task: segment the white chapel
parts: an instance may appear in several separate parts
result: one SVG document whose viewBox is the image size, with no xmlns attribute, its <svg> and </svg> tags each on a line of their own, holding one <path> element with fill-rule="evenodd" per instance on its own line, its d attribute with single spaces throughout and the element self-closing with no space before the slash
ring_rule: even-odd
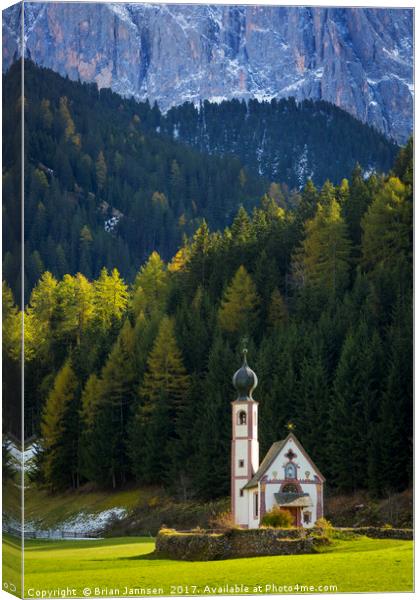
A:
<svg viewBox="0 0 420 600">
<path fill-rule="evenodd" d="M 232 514 L 237 525 L 246 528 L 259 528 L 262 517 L 276 505 L 292 513 L 294 526 L 312 527 L 318 518 L 323 517 L 323 487 L 325 479 L 291 430 L 283 440 L 274 442 L 261 463 L 259 461 L 258 422 L 258 404 L 251 395 L 258 382 L 257 376 L 247 363 L 245 349 L 243 366 L 233 375 L 233 384 L 237 392 L 237 398 L 232 403 L 231 489 Z"/>
</svg>

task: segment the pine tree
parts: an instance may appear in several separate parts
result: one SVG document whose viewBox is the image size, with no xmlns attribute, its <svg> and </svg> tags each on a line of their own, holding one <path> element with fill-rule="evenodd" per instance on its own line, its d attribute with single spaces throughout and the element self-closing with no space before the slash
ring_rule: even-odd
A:
<svg viewBox="0 0 420 600">
<path fill-rule="evenodd" d="M 147 371 L 143 383 L 141 393 L 150 405 L 157 401 L 163 392 L 170 398 L 174 406 L 181 405 L 188 387 L 188 378 L 183 364 L 182 357 L 177 345 L 174 330 L 174 321 L 168 317 L 164 317 L 161 322 L 158 334 L 147 362 Z"/>
<path fill-rule="evenodd" d="M 312 180 L 308 179 L 301 193 L 300 198 L 296 211 L 298 221 L 303 225 L 307 220 L 313 218 L 315 214 L 317 208 L 318 198 L 318 192 Z"/>
<path fill-rule="evenodd" d="M 194 484 L 200 497 L 208 499 L 224 496 L 229 493 L 230 469 L 230 462 L 227 458 L 230 454 L 231 424 L 231 402 L 234 398 L 234 392 L 231 382 L 232 374 L 237 366 L 234 355 L 222 337 L 217 331 L 209 354 L 207 375 L 203 384 L 202 394 L 196 399 L 200 403 L 197 409 L 197 420 L 195 424 L 198 437 L 198 444 L 195 457 Z"/>
<path fill-rule="evenodd" d="M 207 364 L 208 349 L 210 344 L 215 320 L 215 311 L 205 290 L 199 285 L 192 301 L 185 299 L 176 313 L 175 326 L 177 334 L 185 361 L 185 364 L 189 372 L 201 373 L 205 371 Z"/>
<path fill-rule="evenodd" d="M 134 284 L 133 309 L 136 315 L 142 313 L 149 315 L 153 312 L 161 312 L 164 310 L 169 290 L 169 282 L 168 273 L 164 263 L 157 252 L 153 252 L 146 263 L 142 267 L 136 277 Z"/>
<path fill-rule="evenodd" d="M 337 200 L 339 203 L 342 208 L 348 201 L 350 196 L 350 191 L 349 182 L 346 178 L 342 180 L 340 185 L 337 190 Z"/>
<path fill-rule="evenodd" d="M 70 362 L 68 360 L 56 376 L 53 388 L 47 399 L 42 417 L 41 428 L 43 454 L 42 463 L 43 476 L 47 484 L 52 490 L 78 487 L 79 483 L 78 460 L 78 394 L 79 384 Z"/>
<path fill-rule="evenodd" d="M 66 140 L 71 140 L 75 134 L 75 125 L 70 113 L 68 105 L 68 97 L 60 97 L 60 116 L 62 120 L 64 128 L 64 135 Z"/>
<path fill-rule="evenodd" d="M 295 253 L 293 269 L 295 282 L 300 286 L 312 288 L 317 291 L 322 298 L 336 298 L 346 287 L 348 283 L 349 273 L 350 243 L 347 236 L 347 230 L 337 201 L 333 199 L 329 204 L 319 204 L 314 218 L 305 223 L 305 238 L 300 249 Z"/>
<path fill-rule="evenodd" d="M 284 209 L 287 209 L 287 204 L 283 193 L 280 184 L 273 182 L 270 185 L 269 192 L 269 196 L 274 200 L 277 205 L 278 206 Z"/>
<path fill-rule="evenodd" d="M 388 333 L 387 346 L 389 350 L 386 362 L 386 374 L 379 412 L 376 439 L 379 451 L 376 457 L 377 461 L 372 470 L 375 477 L 375 491 L 381 495 L 387 492 L 401 491 L 413 482 L 413 429 L 412 425 L 413 409 L 412 334 L 412 311 L 410 302 L 403 303 L 400 297 L 393 311 L 393 324 Z"/>
<path fill-rule="evenodd" d="M 22 349 L 22 344 L 23 322 L 22 315 L 19 311 L 14 302 L 13 295 L 11 290 L 4 280 L 2 283 L 2 336 L 3 352 L 9 357 L 17 361 L 20 357 Z"/>
<path fill-rule="evenodd" d="M 209 259 L 209 253 L 211 245 L 211 238 L 208 226 L 205 220 L 203 221 L 194 234 L 190 247 L 187 264 L 188 266 L 188 270 L 191 274 L 193 279 L 205 286 L 208 275 Z"/>
<path fill-rule="evenodd" d="M 331 206 L 334 200 L 336 200 L 336 191 L 331 181 L 327 180 L 322 187 L 320 191 L 319 198 L 318 202 L 323 206 L 327 207 Z"/>
<path fill-rule="evenodd" d="M 50 272 L 45 271 L 40 278 L 33 290 L 29 302 L 29 312 L 35 315 L 40 327 L 50 327 L 52 318 L 57 302 L 57 281 Z"/>
<path fill-rule="evenodd" d="M 230 333 L 249 334 L 253 335 L 258 321 L 258 310 L 259 300 L 254 283 L 244 266 L 241 265 L 235 275 L 231 282 L 226 288 L 218 314 L 219 323 L 222 329 Z"/>
<path fill-rule="evenodd" d="M 411 260 L 412 248 L 412 204 L 406 187 L 397 177 L 391 177 L 382 187 L 375 196 L 372 203 L 362 221 L 363 236 L 362 241 L 362 256 L 364 264 L 371 268 L 381 264 L 386 264 L 387 268 L 394 266 L 400 259 Z"/>
<path fill-rule="evenodd" d="M 328 432 L 330 403 L 329 381 L 317 340 L 314 340 L 312 349 L 306 355 L 300 367 L 296 389 L 299 410 L 294 418 L 298 437 L 309 454 L 314 460 L 325 476 L 328 473 L 331 461 L 330 451 L 325 439 Z M 322 444 L 318 439 L 322 431 Z"/>
<path fill-rule="evenodd" d="M 114 268 L 110 275 L 105 267 L 103 268 L 99 278 L 95 281 L 94 288 L 94 293 L 95 315 L 100 325 L 105 328 L 109 328 L 115 321 L 120 321 L 125 312 L 128 302 L 128 288 L 120 276 L 118 270 Z"/>
<path fill-rule="evenodd" d="M 198 434 L 191 435 L 192 424 L 200 423 L 202 415 L 201 403 L 204 393 L 202 377 L 193 374 L 190 378 L 190 383 L 185 401 L 178 411 L 174 426 L 174 436 L 169 442 L 167 448 L 168 463 L 164 466 L 165 476 L 165 485 L 173 496 L 184 502 L 197 496 L 197 490 L 195 485 L 198 447 Z"/>
<path fill-rule="evenodd" d="M 286 424 L 290 421 L 296 422 L 296 417 L 299 412 L 296 393 L 296 374 L 294 364 L 293 350 L 295 333 L 294 328 L 286 329 L 278 328 L 269 335 L 265 337 L 259 351 L 256 369 L 259 378 L 258 395 L 260 404 L 259 419 L 259 437 L 261 453 L 263 457 L 273 442 L 284 437 Z"/>
<path fill-rule="evenodd" d="M 367 210 L 371 201 L 371 193 L 367 184 L 364 180 L 362 170 L 359 164 L 357 164 L 352 174 L 349 192 L 341 201 L 342 211 L 343 215 L 348 226 L 349 235 L 353 243 L 356 247 L 360 246 L 362 233 L 361 228 L 361 221 L 363 216 Z"/>
<path fill-rule="evenodd" d="M 346 337 L 334 381 L 330 413 L 330 451 L 331 457 L 329 465 L 331 476 L 336 486 L 345 491 L 352 491 L 369 486 L 369 457 L 372 441 L 373 425 L 377 408 L 378 389 L 380 389 L 382 368 L 381 359 L 382 352 L 376 336 L 372 341 L 366 324 L 362 321 L 356 331 L 349 333 Z"/>
<path fill-rule="evenodd" d="M 104 155 L 102 150 L 98 153 L 98 157 L 95 164 L 96 174 L 97 185 L 99 190 L 103 190 L 107 179 L 107 167 Z"/>
<path fill-rule="evenodd" d="M 53 115 L 51 109 L 51 105 L 50 100 L 44 98 L 41 102 L 40 109 L 42 125 L 45 129 L 49 130 L 52 126 L 53 122 Z"/>
<path fill-rule="evenodd" d="M 174 425 L 177 415 L 184 405 L 189 386 L 189 377 L 185 369 L 175 336 L 173 320 L 165 316 L 161 322 L 158 333 L 147 361 L 147 369 L 140 387 L 140 401 L 132 427 L 130 449 L 134 471 L 139 479 L 146 482 L 158 482 L 164 480 L 167 461 L 167 448 L 166 443 L 174 436 Z"/>
<path fill-rule="evenodd" d="M 288 318 L 288 309 L 285 301 L 278 288 L 275 288 L 272 293 L 269 307 L 268 318 L 268 322 L 272 327 L 276 327 L 287 324 Z"/>
<path fill-rule="evenodd" d="M 75 276 L 65 275 L 57 288 L 58 301 L 61 315 L 60 330 L 60 334 L 66 334 L 70 340 L 75 340 L 77 345 L 80 345 L 82 335 L 94 316 L 94 290 L 92 284 L 82 275 L 79 273 Z"/>
<path fill-rule="evenodd" d="M 97 450 L 94 437 L 97 414 L 102 400 L 102 391 L 101 380 L 94 372 L 89 377 L 84 387 L 81 397 L 81 412 L 80 410 L 81 426 L 80 459 L 80 475 L 88 480 L 94 480 L 96 475 L 95 468 L 97 457 Z"/>
<path fill-rule="evenodd" d="M 395 161 L 393 169 L 395 176 L 399 178 L 402 182 L 408 186 L 412 187 L 413 183 L 413 136 L 411 136 L 407 142 L 406 146 L 400 149 L 400 151 Z"/>
<path fill-rule="evenodd" d="M 85 388 L 83 412 L 88 448 L 91 448 L 90 457 L 94 451 L 95 456 L 92 468 L 92 478 L 100 484 L 111 486 L 115 488 L 126 481 L 129 471 L 128 450 L 127 446 L 128 424 L 130 413 L 133 407 L 138 383 L 134 349 L 135 339 L 133 329 L 128 319 L 126 320 L 107 360 L 102 370 L 100 381 L 89 380 L 89 387 Z M 95 391 L 99 394 L 97 399 L 92 398 Z M 93 425 L 90 424 L 93 419 Z"/>
<path fill-rule="evenodd" d="M 55 329 L 58 305 L 59 305 L 58 284 L 57 280 L 53 277 L 49 271 L 45 271 L 33 289 L 29 301 L 29 305 L 24 315 L 25 325 L 25 359 L 29 361 L 37 357 L 41 361 L 46 363 L 51 361 L 52 345 L 55 333 Z"/>
<path fill-rule="evenodd" d="M 243 206 L 240 206 L 231 226 L 230 231 L 231 231 L 232 241 L 234 245 L 241 245 L 242 247 L 249 241 L 251 234 L 251 221 L 246 210 L 245 210 Z"/>
</svg>

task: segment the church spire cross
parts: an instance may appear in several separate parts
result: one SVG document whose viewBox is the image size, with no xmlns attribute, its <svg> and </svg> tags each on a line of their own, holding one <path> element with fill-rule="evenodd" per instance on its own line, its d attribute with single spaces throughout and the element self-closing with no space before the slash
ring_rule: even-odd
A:
<svg viewBox="0 0 420 600">
<path fill-rule="evenodd" d="M 247 355 L 248 351 L 247 347 L 248 339 L 246 336 L 241 339 L 242 345 L 243 364 L 245 366 L 247 366 Z"/>
</svg>

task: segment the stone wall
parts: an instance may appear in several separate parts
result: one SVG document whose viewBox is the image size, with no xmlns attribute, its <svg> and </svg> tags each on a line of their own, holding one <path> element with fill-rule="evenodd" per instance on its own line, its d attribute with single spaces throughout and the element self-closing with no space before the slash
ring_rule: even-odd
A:
<svg viewBox="0 0 420 600">
<path fill-rule="evenodd" d="M 231 558 L 300 554 L 306 554 L 316 552 L 313 537 L 306 536 L 296 529 L 283 530 L 269 529 L 261 529 L 245 530 L 235 529 L 220 534 L 198 533 L 180 533 L 169 530 L 164 530 L 159 533 L 156 540 L 156 551 L 158 555 L 180 560 L 217 560 Z"/>
<path fill-rule="evenodd" d="M 377 527 L 359 527 L 357 528 L 340 528 L 340 532 L 346 532 L 358 535 L 363 535 L 371 538 L 386 539 L 390 539 L 413 540 L 413 530 L 411 529 L 385 528 Z"/>
<path fill-rule="evenodd" d="M 221 533 L 198 532 L 180 533 L 173 530 L 161 530 L 156 539 L 156 552 L 159 556 L 180 560 L 203 561 L 246 557 L 302 554 L 315 553 L 318 545 L 330 543 L 324 535 L 324 531 L 318 528 L 308 529 L 268 529 L 234 529 Z M 329 533 L 333 538 L 336 531 L 338 538 L 341 534 L 362 535 L 373 538 L 413 540 L 413 530 L 375 527 L 361 527 L 359 528 L 331 528 Z"/>
</svg>

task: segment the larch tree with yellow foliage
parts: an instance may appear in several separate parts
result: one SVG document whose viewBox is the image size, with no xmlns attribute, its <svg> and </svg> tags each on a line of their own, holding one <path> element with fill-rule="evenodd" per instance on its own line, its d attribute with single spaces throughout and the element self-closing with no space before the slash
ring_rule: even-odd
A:
<svg viewBox="0 0 420 600">
<path fill-rule="evenodd" d="M 398 260 L 411 255 L 412 241 L 412 229 L 413 207 L 410 194 L 410 189 L 398 177 L 391 177 L 378 192 L 362 220 L 362 259 L 365 266 L 372 267 L 380 264 L 385 265 L 389 268 L 396 264 Z"/>
<path fill-rule="evenodd" d="M 23 330 L 22 315 L 15 304 L 12 291 L 4 280 L 2 283 L 2 342 L 4 355 L 15 360 L 19 360 L 22 346 L 22 332 Z"/>
<path fill-rule="evenodd" d="M 168 272 L 165 265 L 160 256 L 157 252 L 153 252 L 146 263 L 142 267 L 136 277 L 134 284 L 133 309 L 136 316 L 142 312 L 148 316 L 154 312 L 162 310 L 166 302 L 169 285 Z"/>
<path fill-rule="evenodd" d="M 61 326 L 61 332 L 69 336 L 70 340 L 75 340 L 77 345 L 80 345 L 81 336 L 94 316 L 94 288 L 84 275 L 78 273 L 74 276 L 66 274 L 58 285 L 57 292 L 62 317 Z"/>
<path fill-rule="evenodd" d="M 232 280 L 225 291 L 218 314 L 218 319 L 221 329 L 229 333 L 248 334 L 253 333 L 258 322 L 258 317 L 259 299 L 254 281 L 253 280 L 243 265 L 241 265 L 235 274 Z"/>
<path fill-rule="evenodd" d="M 295 282 L 298 287 L 310 288 L 319 292 L 322 298 L 333 298 L 344 290 L 348 283 L 350 262 L 350 251 L 351 247 L 347 232 L 347 227 L 341 213 L 340 204 L 333 198 L 325 204 L 318 204 L 317 211 L 313 219 L 309 219 L 305 224 L 305 237 L 302 244 L 293 257 L 293 273 Z"/>
<path fill-rule="evenodd" d="M 105 267 L 101 270 L 100 277 L 94 282 L 94 294 L 95 316 L 98 320 L 100 325 L 105 329 L 111 326 L 115 322 L 120 321 L 126 310 L 128 302 L 128 287 L 124 282 L 116 268 L 114 268 L 110 274 Z"/>
</svg>

